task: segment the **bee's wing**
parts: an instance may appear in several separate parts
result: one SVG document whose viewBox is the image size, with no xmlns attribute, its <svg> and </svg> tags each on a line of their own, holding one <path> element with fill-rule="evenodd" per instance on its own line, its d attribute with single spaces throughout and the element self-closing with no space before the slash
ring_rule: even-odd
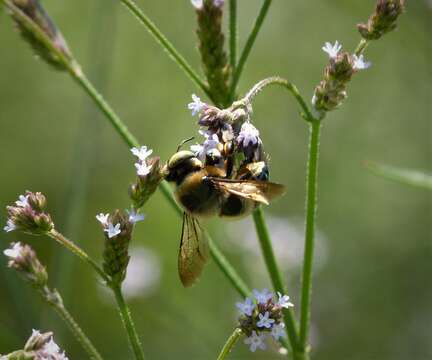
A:
<svg viewBox="0 0 432 360">
<path fill-rule="evenodd" d="M 243 180 L 227 179 L 210 177 L 209 179 L 218 190 L 232 194 L 268 205 L 274 198 L 281 196 L 285 192 L 285 188 L 283 185 L 265 181 L 249 180 Z"/>
<path fill-rule="evenodd" d="M 178 260 L 178 270 L 181 281 L 184 286 L 187 287 L 191 286 L 197 279 L 200 275 L 208 259 L 209 253 L 207 239 L 197 219 L 184 212 L 181 239 Z"/>
</svg>

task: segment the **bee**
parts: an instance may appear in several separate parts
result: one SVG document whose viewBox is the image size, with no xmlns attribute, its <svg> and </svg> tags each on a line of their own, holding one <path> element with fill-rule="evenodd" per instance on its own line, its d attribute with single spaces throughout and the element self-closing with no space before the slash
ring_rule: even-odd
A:
<svg viewBox="0 0 432 360">
<path fill-rule="evenodd" d="M 174 194 L 176 199 L 184 211 L 180 247 L 178 259 L 178 270 L 182 284 L 186 287 L 191 286 L 200 275 L 209 256 L 209 251 L 205 232 L 199 223 L 199 219 L 215 216 L 231 219 L 247 216 L 261 203 L 268 205 L 270 201 L 284 193 L 284 185 L 268 182 L 268 169 L 266 163 L 262 161 L 243 164 L 232 178 L 227 176 L 227 169 L 226 158 L 223 154 L 223 150 L 214 149 L 206 154 L 205 160 L 201 161 L 193 152 L 186 150 L 177 151 L 169 160 L 164 167 L 163 171 L 165 180 L 176 184 Z"/>
</svg>

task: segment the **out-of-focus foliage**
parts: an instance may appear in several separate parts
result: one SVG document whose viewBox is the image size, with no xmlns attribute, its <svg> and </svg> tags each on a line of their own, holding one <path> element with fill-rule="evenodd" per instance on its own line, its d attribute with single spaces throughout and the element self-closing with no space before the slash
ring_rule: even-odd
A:
<svg viewBox="0 0 432 360">
<path fill-rule="evenodd" d="M 426 190 L 401 186 L 371 175 L 362 164 L 365 159 L 410 168 L 431 168 L 431 27 L 432 6 L 429 0 L 408 1 L 407 12 L 400 19 L 398 29 L 366 49 L 366 58 L 374 64 L 351 82 L 344 105 L 325 119 L 320 160 L 318 226 L 324 248 L 315 277 L 313 305 L 313 338 L 316 359 L 423 359 L 432 357 L 432 321 L 430 275 L 432 268 L 431 194 Z M 104 240 L 94 214 L 128 206 L 128 186 L 134 179 L 133 157 L 118 136 L 67 75 L 57 73 L 35 58 L 3 12 L 0 18 L 0 118 L 1 208 L 27 189 L 45 192 L 55 224 L 100 260 Z M 197 133 L 197 127 L 186 107 L 192 92 L 204 97 L 117 0 L 43 1 L 85 69 L 140 141 L 154 149 L 162 162 L 172 154 L 180 141 Z M 137 263 L 130 279 L 131 307 L 149 359 L 211 359 L 216 354 L 237 322 L 234 302 L 240 300 L 213 262 L 207 267 L 199 283 L 191 289 L 183 289 L 176 273 L 181 222 L 159 192 L 145 205 L 146 221 L 138 225 L 132 245 L 137 248 Z M 355 25 L 369 16 L 375 1 L 326 1 L 274 1 L 238 88 L 243 94 L 257 81 L 270 75 L 281 75 L 293 81 L 308 99 L 320 78 L 328 57 L 320 49 L 325 41 L 340 40 L 346 49 L 353 49 L 360 38 Z M 298 309 L 300 277 L 297 264 L 302 254 L 300 240 L 304 201 L 304 184 L 307 129 L 297 114 L 297 106 L 284 90 L 272 88 L 260 94 L 254 105 L 254 118 L 271 157 L 271 179 L 288 185 L 287 195 L 265 211 L 277 219 L 271 229 L 279 234 L 278 254 L 286 274 L 291 298 Z M 67 306 L 108 360 L 130 358 L 127 341 L 111 298 L 101 288 L 91 270 L 47 238 L 33 238 L 13 233 L 0 233 L 1 249 L 13 241 L 29 242 L 47 265 L 52 284 L 62 293 Z M 34 327 L 55 332 L 56 340 L 73 360 L 85 357 L 64 325 L 6 265 L 6 258 L 0 260 L 0 352 L 20 348 Z M 137 1 L 196 68 L 200 65 L 195 32 L 195 13 L 189 1 Z M 218 219 L 207 223 L 214 237 L 252 287 L 270 286 L 261 258 L 252 255 L 257 243 L 249 238 L 248 221 L 228 224 Z M 240 42 L 242 46 L 262 1 L 239 0 Z M 234 350 L 233 359 L 280 359 L 275 351 L 250 355 L 246 346 L 240 345 Z M 133 289 L 138 281 L 140 294 Z M 0 217 L 5 224 L 5 210 Z"/>
</svg>

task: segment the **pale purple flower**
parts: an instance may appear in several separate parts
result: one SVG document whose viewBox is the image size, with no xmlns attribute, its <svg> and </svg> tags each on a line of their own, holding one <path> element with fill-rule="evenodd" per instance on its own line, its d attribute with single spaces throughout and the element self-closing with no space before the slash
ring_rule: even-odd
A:
<svg viewBox="0 0 432 360">
<path fill-rule="evenodd" d="M 203 5 L 203 0 L 191 0 L 191 4 L 197 9 L 202 9 Z"/>
<path fill-rule="evenodd" d="M 285 327 L 284 322 L 283 324 L 282 322 L 278 324 L 274 324 L 271 330 L 271 336 L 277 341 L 282 337 L 286 337 L 286 333 L 284 329 Z"/>
<path fill-rule="evenodd" d="M 264 350 L 266 349 L 265 338 L 265 334 L 257 334 L 256 331 L 253 331 L 251 336 L 247 337 L 244 341 L 245 344 L 249 345 L 251 352 L 255 352 L 257 348 Z"/>
<path fill-rule="evenodd" d="M 139 161 L 139 163 L 135 163 L 135 166 L 137 170 L 137 175 L 140 176 L 145 176 L 149 174 L 151 170 L 152 166 L 153 165 L 148 165 L 144 162 L 140 163 Z"/>
<path fill-rule="evenodd" d="M 263 289 L 262 293 L 257 290 L 255 289 L 254 288 L 253 293 L 258 303 L 265 304 L 269 301 L 268 300 L 272 299 L 272 293 L 270 293 L 268 289 Z"/>
<path fill-rule="evenodd" d="M 204 160 L 207 153 L 213 149 L 217 149 L 220 143 L 219 140 L 218 136 L 215 134 L 211 134 L 201 130 L 198 132 L 207 139 L 201 144 L 192 145 L 190 148 L 193 153 L 201 160 Z"/>
<path fill-rule="evenodd" d="M 139 158 L 139 160 L 143 161 L 147 159 L 146 158 L 152 154 L 153 150 L 151 149 L 147 149 L 147 146 L 141 146 L 140 148 L 132 147 L 131 150 L 132 154 Z"/>
<path fill-rule="evenodd" d="M 3 229 L 5 232 L 9 232 L 12 231 L 16 229 L 16 226 L 14 222 L 10 219 L 8 219 L 7 222 L 6 227 L 5 225 Z"/>
<path fill-rule="evenodd" d="M 116 236 L 121 233 L 121 231 L 120 227 L 121 227 L 120 223 L 118 223 L 114 226 L 112 223 L 108 223 L 108 227 L 103 231 L 107 232 L 108 237 L 111 238 Z"/>
<path fill-rule="evenodd" d="M 216 7 L 222 7 L 224 4 L 224 0 L 213 0 L 213 5 Z"/>
<path fill-rule="evenodd" d="M 255 145 L 261 143 L 261 140 L 259 136 L 259 132 L 257 128 L 251 123 L 247 121 L 245 122 L 244 122 L 240 130 L 240 132 L 237 138 L 237 142 L 245 148 L 250 144 Z"/>
<path fill-rule="evenodd" d="M 96 218 L 102 225 L 107 226 L 108 224 L 108 219 L 110 214 L 109 213 L 105 214 L 101 213 L 97 215 L 96 214 Z"/>
<path fill-rule="evenodd" d="M 270 312 L 266 311 L 263 316 L 260 312 L 258 315 L 259 317 L 259 321 L 257 322 L 257 326 L 260 327 L 268 328 L 268 329 L 272 327 L 272 324 L 276 321 L 268 316 L 270 316 Z"/>
<path fill-rule="evenodd" d="M 278 306 L 282 308 L 287 308 L 295 306 L 288 300 L 291 298 L 287 295 L 283 295 L 279 292 L 277 292 L 279 299 L 276 304 Z"/>
<path fill-rule="evenodd" d="M 364 60 L 364 56 L 362 55 L 361 54 L 358 58 L 354 53 L 353 57 L 354 61 L 353 68 L 356 70 L 363 70 L 369 68 L 372 64 L 373 63 Z"/>
<path fill-rule="evenodd" d="M 4 255 L 14 260 L 18 258 L 21 254 L 24 248 L 20 242 L 19 242 L 12 244 L 12 247 L 3 251 Z"/>
<path fill-rule="evenodd" d="M 29 205 L 28 202 L 28 195 L 19 195 L 19 200 L 18 200 L 15 202 L 18 207 L 25 207 Z"/>
<path fill-rule="evenodd" d="M 192 100 L 194 101 L 188 104 L 188 110 L 189 108 L 192 112 L 192 116 L 194 116 L 200 112 L 202 112 L 201 111 L 205 105 L 197 95 L 193 94 L 192 95 Z M 201 2 L 201 7 L 202 5 L 202 0 Z M 195 4 L 194 6 L 196 7 Z"/>
<path fill-rule="evenodd" d="M 242 315 L 244 315 L 251 316 L 253 311 L 255 307 L 255 305 L 252 299 L 248 298 L 246 298 L 244 303 L 238 302 L 237 301 L 236 306 L 239 310 Z"/>
<path fill-rule="evenodd" d="M 134 209 L 130 210 L 131 211 L 126 210 L 129 216 L 129 222 L 134 223 L 141 221 L 143 221 L 145 217 L 145 215 L 137 213 Z"/>
<path fill-rule="evenodd" d="M 61 349 L 59 347 L 54 341 L 52 337 L 49 342 L 44 345 L 40 352 L 43 357 L 41 358 L 45 359 L 66 360 L 68 360 L 64 352 L 60 352 Z"/>
<path fill-rule="evenodd" d="M 333 46 L 330 42 L 326 42 L 325 44 L 326 45 L 322 47 L 322 50 L 328 54 L 331 59 L 332 59 L 336 58 L 342 47 L 342 46 L 337 40 Z"/>
</svg>

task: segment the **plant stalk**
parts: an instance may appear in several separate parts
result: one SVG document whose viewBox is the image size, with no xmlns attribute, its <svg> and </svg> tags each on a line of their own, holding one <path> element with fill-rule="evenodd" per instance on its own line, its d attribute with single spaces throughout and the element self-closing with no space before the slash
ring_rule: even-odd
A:
<svg viewBox="0 0 432 360">
<path fill-rule="evenodd" d="M 220 353 L 217 358 L 217 360 L 222 360 L 226 359 L 226 358 L 233 348 L 241 336 L 242 334 L 242 330 L 238 328 L 236 328 L 232 334 L 230 336 L 226 342 Z"/>
<path fill-rule="evenodd" d="M 229 2 L 230 10 L 229 25 L 230 47 L 230 64 L 233 73 L 236 69 L 237 55 L 237 43 L 238 39 L 237 28 L 237 0 L 230 0 Z"/>
<path fill-rule="evenodd" d="M 144 360 L 144 355 L 141 344 L 132 319 L 131 313 L 126 303 L 122 293 L 120 284 L 111 284 L 110 286 L 113 291 L 118 307 L 119 312 L 124 326 L 127 332 L 131 347 L 137 360 Z"/>
<path fill-rule="evenodd" d="M 310 323 L 311 309 L 312 272 L 314 249 L 314 242 L 317 202 L 317 179 L 320 135 L 321 125 L 320 121 L 313 121 L 310 126 L 309 152 L 308 156 L 307 175 L 306 204 L 305 244 L 302 280 L 301 303 L 300 330 L 300 342 L 303 352 L 307 354 L 309 351 L 308 340 Z"/>
<path fill-rule="evenodd" d="M 253 46 L 267 14 L 270 6 L 273 0 L 265 0 L 262 6 L 256 19 L 251 32 L 247 40 L 244 48 L 242 52 L 238 63 L 232 79 L 230 91 L 231 98 L 234 99 L 237 86 L 241 76 L 243 70 L 250 53 Z"/>
</svg>

